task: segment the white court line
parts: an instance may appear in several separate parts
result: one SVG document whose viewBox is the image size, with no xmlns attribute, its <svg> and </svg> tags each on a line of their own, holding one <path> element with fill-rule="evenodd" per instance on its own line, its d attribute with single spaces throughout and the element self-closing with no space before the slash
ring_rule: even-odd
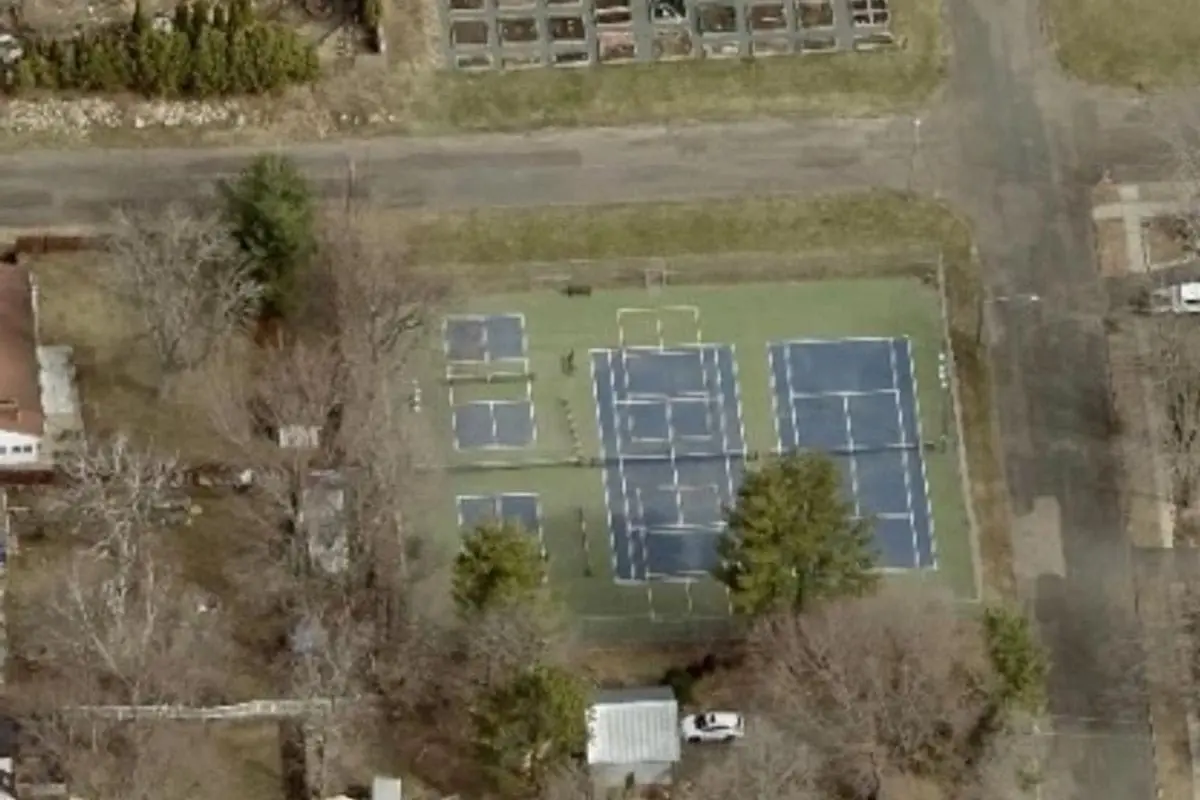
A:
<svg viewBox="0 0 1200 800">
<path fill-rule="evenodd" d="M 716 395 L 718 406 L 720 410 L 720 428 L 722 447 L 722 452 L 728 454 L 730 452 L 729 437 L 727 428 L 729 412 L 725 405 L 725 398 L 724 383 L 720 360 L 720 350 L 714 348 L 711 352 L 713 356 L 713 367 L 716 372 Z M 730 456 L 726 455 L 724 459 L 724 468 L 729 500 L 733 502 L 734 494 L 732 460 Z M 720 494 L 718 490 L 717 495 L 718 510 L 720 506 Z M 705 369 L 705 380 L 707 384 L 708 377 Z"/>
<path fill-rule="evenodd" d="M 656 535 L 669 536 L 681 536 L 702 533 L 717 535 L 723 533 L 726 528 L 722 527 L 689 523 L 676 523 L 672 524 L 665 524 L 657 526 L 652 529 L 647 528 L 647 533 L 652 536 Z"/>
<path fill-rule="evenodd" d="M 747 448 L 746 441 L 744 416 L 742 412 L 742 405 L 740 391 L 740 376 L 736 351 L 736 345 L 728 345 L 731 358 L 734 384 L 734 391 L 735 409 L 741 444 L 740 451 L 744 453 Z M 772 372 L 772 380 L 775 379 Z M 772 398 L 773 404 L 776 400 Z"/>
<path fill-rule="evenodd" d="M 622 498 L 625 509 L 627 524 L 631 537 L 627 543 L 627 551 L 629 555 L 630 569 L 636 571 L 637 567 L 634 557 L 632 536 L 634 532 L 630 514 L 629 499 L 629 484 L 624 468 L 620 437 L 617 435 L 615 445 L 616 451 L 617 469 L 621 482 Z M 612 365 L 612 355 L 610 351 L 606 356 L 609 363 L 609 386 L 611 393 L 611 398 L 615 399 L 618 395 L 615 379 L 615 371 Z M 648 570 L 646 565 L 642 566 L 643 580 Z"/>
<path fill-rule="evenodd" d="M 526 361 L 527 373 L 528 371 L 529 337 L 527 327 L 527 321 L 524 313 L 518 313 L 511 315 L 519 320 L 522 343 L 522 351 Z"/>
<path fill-rule="evenodd" d="M 788 345 L 796 344 L 808 346 L 812 345 L 833 346 L 849 342 L 889 342 L 893 341 L 893 337 L 879 337 L 863 336 L 861 337 L 846 337 L 835 339 L 825 339 L 797 338 L 785 340 L 778 343 Z"/>
<path fill-rule="evenodd" d="M 798 394 L 795 390 L 795 378 L 792 367 L 790 344 L 784 347 L 783 353 L 786 379 L 790 398 L 795 399 Z M 789 402 L 790 414 L 793 427 L 791 449 L 800 449 L 800 437 L 797 406 L 794 402 Z M 781 452 L 783 448 L 781 444 Z"/>
<path fill-rule="evenodd" d="M 773 422 L 776 434 L 776 451 L 781 455 L 784 451 L 784 446 L 782 438 L 781 422 L 779 404 L 780 387 L 778 387 L 776 377 L 776 346 L 767 342 L 767 355 Z"/>
<path fill-rule="evenodd" d="M 537 529 L 537 536 L 544 561 L 548 556 L 545 537 L 545 527 L 543 523 L 543 512 L 539 494 L 532 494 L 535 505 L 535 517 Z M 511 496 L 530 496 L 528 495 L 508 495 Z"/>
<path fill-rule="evenodd" d="M 925 491 L 924 501 L 926 508 L 931 562 L 929 569 L 937 569 L 938 564 L 935 530 L 935 521 L 932 510 L 930 497 L 928 475 L 925 465 L 923 439 L 921 432 L 921 417 L 919 391 L 915 360 L 913 358 L 911 341 L 910 337 L 903 337 L 905 352 L 909 362 L 911 375 L 914 406 L 914 422 L 917 433 L 917 444 L 922 455 L 919 461 L 923 486 Z"/>
<path fill-rule="evenodd" d="M 910 473 L 909 453 L 907 449 L 902 449 L 901 453 L 909 524 L 912 540 L 914 568 L 920 567 L 920 554 L 918 538 L 915 522 L 914 506 Z M 896 359 L 895 342 L 889 349 L 890 366 L 892 375 L 892 383 L 896 390 L 895 405 L 900 434 L 900 443 L 903 447 L 907 442 L 904 413 L 899 393 L 899 379 Z"/>
<path fill-rule="evenodd" d="M 454 450 L 460 452 L 462 449 L 459 442 L 457 406 L 455 402 L 454 388 L 451 384 L 448 388 L 448 397 L 451 413 L 453 440 Z"/>
<path fill-rule="evenodd" d="M 492 446 L 499 446 L 498 422 L 498 418 L 496 414 L 496 408 L 498 404 L 496 401 L 485 401 L 488 405 L 492 429 Z"/>
<path fill-rule="evenodd" d="M 679 489 L 681 481 L 674 443 L 674 437 L 675 429 L 671 409 L 671 405 L 669 402 L 666 407 L 668 430 L 673 439 L 668 443 L 668 458 L 670 463 L 674 481 L 677 509 L 677 516 L 680 523 L 683 523 L 683 516 L 682 495 Z"/>
<path fill-rule="evenodd" d="M 833 397 L 846 398 L 880 396 L 896 396 L 900 393 L 896 388 L 864 391 L 835 391 L 815 393 L 805 393 L 791 392 L 791 399 L 817 399 Z"/>
<path fill-rule="evenodd" d="M 531 440 L 528 446 L 536 446 L 538 439 L 538 429 L 536 421 L 536 405 L 534 401 L 532 389 L 532 380 L 525 380 L 526 400 L 528 404 L 531 435 Z M 526 375 L 530 375 L 530 365 L 528 359 L 523 359 L 523 370 Z"/>
<path fill-rule="evenodd" d="M 653 314 L 658 318 L 658 311 L 655 309 L 632 307 L 621 307 L 616 310 L 618 329 L 618 338 L 622 349 L 628 348 L 623 317 L 638 314 Z M 660 332 L 660 343 L 661 341 L 661 320 L 659 320 L 658 325 Z M 648 346 L 642 345 L 641 347 L 649 349 L 654 349 Z"/>
<path fill-rule="evenodd" d="M 605 502 L 604 502 L 610 545 L 610 562 L 613 574 L 617 576 L 617 580 L 623 580 L 618 570 L 617 545 L 615 538 L 615 529 L 611 505 L 609 501 L 608 467 L 600 469 Z M 589 356 L 589 365 L 596 410 L 595 414 L 597 434 L 602 456 L 607 456 L 604 444 L 604 435 L 601 417 L 601 397 L 596 368 L 595 351 L 590 351 Z"/>
<path fill-rule="evenodd" d="M 854 499 L 855 515 L 861 517 L 861 505 L 859 501 L 859 489 L 857 473 L 856 457 L 853 455 L 854 445 L 852 426 L 849 409 L 849 398 L 842 398 L 848 448 L 852 452 L 849 456 L 851 482 L 852 486 L 852 495 Z"/>
</svg>

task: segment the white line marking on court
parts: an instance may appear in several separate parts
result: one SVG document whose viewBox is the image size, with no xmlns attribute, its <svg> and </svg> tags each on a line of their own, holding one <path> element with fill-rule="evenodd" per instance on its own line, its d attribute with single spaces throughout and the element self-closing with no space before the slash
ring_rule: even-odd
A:
<svg viewBox="0 0 1200 800">
<path fill-rule="evenodd" d="M 533 495 L 535 506 L 535 518 L 537 530 L 537 535 L 542 555 L 544 560 L 548 558 L 548 554 L 545 537 L 544 530 L 542 505 L 540 499 L 540 495 L 536 494 Z"/>
<path fill-rule="evenodd" d="M 801 345 L 808 346 L 812 345 L 831 346 L 852 342 L 892 342 L 892 337 L 883 337 L 862 336 L 858 337 L 846 337 L 835 339 L 825 339 L 797 338 L 786 340 L 779 343 L 789 345 Z"/>
<path fill-rule="evenodd" d="M 498 404 L 496 401 L 484 401 L 488 404 L 492 430 L 491 442 L 491 446 L 499 446 L 498 419 L 496 412 L 496 408 Z"/>
<path fill-rule="evenodd" d="M 769 378 L 769 384 L 773 417 L 773 422 L 776 434 L 776 449 L 781 455 L 784 451 L 779 403 L 780 390 L 776 376 L 776 346 L 768 342 L 766 346 Z"/>
<path fill-rule="evenodd" d="M 858 482 L 856 458 L 853 454 L 855 444 L 853 434 L 849 408 L 849 399 L 844 397 L 842 399 L 848 450 L 850 451 L 849 459 L 852 493 L 856 516 L 862 516 L 862 511 L 859 496 L 859 486 Z"/>
<path fill-rule="evenodd" d="M 527 357 L 529 353 L 529 339 L 526 318 L 524 312 L 511 315 L 518 320 L 521 332 L 522 351 L 523 355 Z M 527 367 L 528 365 L 528 360 L 526 357 Z"/>
<path fill-rule="evenodd" d="M 456 512 L 458 527 L 460 531 L 465 528 L 466 523 L 463 511 L 463 501 L 468 496 L 458 495 L 456 498 Z"/>
<path fill-rule="evenodd" d="M 725 404 L 724 379 L 720 361 L 721 352 L 715 348 L 712 352 L 714 362 L 712 365 L 716 372 L 716 397 L 720 414 L 720 427 L 722 450 L 726 455 L 724 459 L 724 467 L 728 496 L 731 503 L 734 496 L 733 473 L 733 466 L 732 459 L 728 454 L 730 450 L 728 423 L 730 411 Z M 705 370 L 705 381 L 707 387 L 708 383 L 707 370 Z M 739 409 L 732 409 L 737 414 L 741 422 Z M 720 506 L 720 497 L 718 492 L 718 506 Z"/>
<path fill-rule="evenodd" d="M 671 439 L 668 443 L 668 457 L 672 472 L 675 488 L 675 496 L 677 507 L 677 516 L 679 523 L 683 523 L 683 508 L 682 493 L 680 489 L 681 480 L 674 441 L 675 428 L 671 409 L 672 405 L 668 402 L 666 409 L 668 429 Z"/>
<path fill-rule="evenodd" d="M 617 580 L 622 580 L 618 567 L 617 550 L 617 544 L 615 540 L 615 529 L 610 499 L 608 469 L 607 466 L 601 469 L 602 486 L 610 546 L 610 562 L 613 573 Z M 601 417 L 601 404 L 602 400 L 596 372 L 596 360 L 594 356 L 597 351 L 593 350 L 589 352 L 589 364 L 595 404 L 595 411 L 597 435 L 602 457 L 608 457 L 604 444 L 604 435 Z"/>
<path fill-rule="evenodd" d="M 793 400 L 799 395 L 795 389 L 795 378 L 792 366 L 791 353 L 791 344 L 787 344 L 783 352 L 785 373 L 789 395 Z M 792 440 L 791 445 L 792 449 L 800 449 L 800 433 L 798 423 L 798 411 L 795 402 L 789 402 L 790 417 L 792 422 Z"/>
<path fill-rule="evenodd" d="M 918 450 L 922 455 L 919 462 L 921 469 L 921 476 L 925 492 L 925 503 L 928 527 L 930 554 L 930 569 L 937 569 L 938 562 L 935 531 L 935 521 L 932 510 L 930 497 L 928 476 L 923 455 L 924 451 L 922 431 L 922 420 L 920 406 L 919 388 L 915 361 L 912 354 L 911 338 L 903 337 L 900 341 L 904 342 L 905 352 L 908 359 L 911 378 L 914 407 L 914 423 L 916 427 Z"/>
<path fill-rule="evenodd" d="M 454 398 L 454 393 L 453 386 L 449 386 L 449 403 L 451 408 L 451 412 L 453 436 L 453 443 L 455 451 L 461 451 L 458 426 L 458 410 Z"/>
<path fill-rule="evenodd" d="M 833 397 L 846 398 L 881 396 L 897 396 L 899 393 L 897 389 L 879 389 L 881 390 L 857 391 L 835 391 L 816 393 L 799 393 L 793 392 L 791 395 L 792 399 L 820 399 Z"/>
<path fill-rule="evenodd" d="M 913 568 L 920 567 L 920 551 L 915 519 L 913 496 L 913 488 L 911 484 L 909 454 L 907 449 L 902 449 L 901 454 L 909 524 L 912 541 L 913 553 Z M 899 393 L 900 384 L 896 358 L 896 349 L 894 340 L 889 349 L 889 356 L 893 387 L 896 389 L 895 406 L 899 428 L 901 446 L 907 444 L 904 412 Z"/>
<path fill-rule="evenodd" d="M 627 550 L 629 557 L 631 570 L 637 570 L 637 565 L 634 557 L 633 542 L 633 524 L 631 519 L 629 503 L 629 486 L 623 463 L 622 448 L 619 434 L 614 444 L 616 449 L 617 470 L 621 481 L 622 498 L 626 514 L 627 528 L 630 534 L 627 543 Z M 609 370 L 610 398 L 615 399 L 618 395 L 615 379 L 615 372 L 612 361 L 612 355 L 611 350 L 607 355 Z M 646 575 L 646 567 L 643 563 L 642 574 Z"/>
</svg>

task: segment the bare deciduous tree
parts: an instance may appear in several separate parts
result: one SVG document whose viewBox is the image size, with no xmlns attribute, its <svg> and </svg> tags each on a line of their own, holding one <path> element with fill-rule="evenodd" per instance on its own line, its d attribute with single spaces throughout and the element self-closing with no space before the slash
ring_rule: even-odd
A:
<svg viewBox="0 0 1200 800">
<path fill-rule="evenodd" d="M 989 739 L 971 772 L 971 780 L 963 782 L 960 796 L 965 800 L 1003 800 L 1039 797 L 1043 794 L 1036 789 L 1041 784 L 1047 782 L 1046 765 L 1049 761 L 1049 738 L 1040 731 L 1034 719 L 1021 716 L 1010 720 L 1005 729 Z M 1055 783 L 1061 783 L 1062 776 L 1055 776 Z M 1046 796 L 1056 796 L 1053 791 Z"/>
<path fill-rule="evenodd" d="M 1170 316 L 1161 316 L 1148 321 L 1150 347 L 1143 359 L 1143 369 L 1151 378 L 1156 394 L 1158 416 L 1155 428 L 1157 449 L 1164 460 L 1171 484 L 1169 501 L 1175 506 L 1179 523 L 1186 526 L 1195 512 L 1200 495 L 1200 332 L 1188 320 Z"/>
<path fill-rule="evenodd" d="M 58 701 L 78 704 L 148 704 L 201 701 L 219 696 L 223 657 L 228 654 L 229 638 L 220 615 L 209 610 L 206 596 L 179 580 L 161 547 L 144 541 L 105 550 L 79 550 L 47 569 L 27 585 L 21 602 L 32 618 L 23 621 L 24 654 L 46 674 L 61 680 Z"/>
<path fill-rule="evenodd" d="M 820 754 L 790 733 L 764 718 L 756 718 L 744 742 L 706 759 L 684 796 L 717 800 L 820 800 L 826 795 L 821 791 L 822 763 Z"/>
<path fill-rule="evenodd" d="M 57 465 L 63 477 L 60 488 L 46 497 L 41 511 L 80 539 L 98 546 L 110 541 L 113 546 L 133 545 L 140 537 L 140 533 L 159 526 L 171 511 L 179 509 L 187 496 L 180 490 L 181 468 L 176 458 L 159 456 L 134 445 L 127 435 L 119 434 L 111 439 L 84 439 L 61 455 Z"/>
<path fill-rule="evenodd" d="M 58 766 L 71 796 L 99 800 L 203 800 L 216 797 L 226 797 L 237 788 L 232 780 L 227 755 L 221 752 L 207 727 L 193 723 L 154 722 L 118 722 L 76 717 L 40 718 L 30 726 L 23 748 Z"/>
<path fill-rule="evenodd" d="M 217 214 L 195 215 L 178 206 L 170 206 L 162 213 L 118 214 L 109 246 L 114 261 L 112 277 L 121 294 L 130 299 L 138 310 L 164 377 L 163 392 L 167 390 L 169 379 L 202 363 L 227 333 L 246 322 L 261 298 L 262 289 L 253 279 L 250 267 Z"/>
<path fill-rule="evenodd" d="M 776 712 L 775 722 L 824 754 L 831 778 L 842 791 L 856 797 L 870 797 L 892 772 L 915 775 L 956 770 L 986 712 L 991 674 L 979 626 L 958 614 L 950 597 L 924 590 L 887 588 L 870 597 L 832 602 L 803 615 L 785 613 L 762 620 L 750 637 L 750 666 L 761 688 L 763 704 Z"/>
<path fill-rule="evenodd" d="M 356 776 L 346 772 L 363 750 L 363 727 L 370 717 L 363 699 L 374 690 L 370 683 L 375 638 L 369 621 L 359 620 L 348 597 L 335 598 L 324 604 L 310 600 L 299 613 L 301 619 L 292 636 L 290 670 L 291 697 L 312 701 L 311 711 L 302 721 L 306 750 L 306 782 L 309 789 L 321 797 L 329 796 Z"/>
<path fill-rule="evenodd" d="M 164 537 L 185 528 L 189 508 L 176 462 L 135 448 L 125 436 L 110 440 L 82 442 L 62 459 L 63 485 L 48 497 L 42 509 L 49 527 L 69 530 L 74 551 L 45 563 L 23 587 L 21 603 L 26 656 L 65 682 L 59 699 L 76 703 L 152 703 L 195 699 L 215 683 L 217 666 L 228 641 L 219 615 L 209 613 L 206 596 L 180 579 Z"/>
<path fill-rule="evenodd" d="M 1200 149 L 1196 141 L 1196 131 L 1187 124 L 1165 126 L 1167 143 L 1174 169 L 1174 180 L 1181 189 L 1180 210 L 1166 219 L 1171 234 L 1180 242 L 1187 253 L 1193 255 L 1200 253 Z M 1194 125 L 1196 118 L 1194 111 L 1189 107 L 1176 109 L 1182 118 Z"/>
</svg>

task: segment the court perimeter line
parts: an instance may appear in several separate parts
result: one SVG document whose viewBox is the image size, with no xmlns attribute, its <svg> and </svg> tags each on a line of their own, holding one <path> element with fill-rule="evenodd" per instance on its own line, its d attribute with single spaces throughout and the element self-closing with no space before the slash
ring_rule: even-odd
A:
<svg viewBox="0 0 1200 800">
<path fill-rule="evenodd" d="M 633 555 L 632 526 L 629 522 L 630 516 L 628 479 L 624 467 L 624 462 L 619 432 L 616 428 L 616 410 L 613 404 L 614 426 L 614 446 L 617 465 L 617 471 L 620 478 L 622 499 L 626 515 L 628 539 L 627 546 L 631 570 L 637 570 Z M 606 358 L 608 364 L 610 403 L 614 403 L 618 395 L 611 351 L 606 351 Z M 643 580 L 648 572 L 648 566 L 643 563 L 642 568 Z M 626 372 L 626 384 L 628 384 L 628 373 Z"/>
<path fill-rule="evenodd" d="M 609 501 L 610 493 L 608 474 L 609 468 L 605 466 L 601 469 L 602 487 L 605 501 L 604 503 L 610 543 L 610 562 L 612 570 L 618 581 L 622 580 L 618 567 L 617 550 L 617 544 L 615 540 L 615 529 L 611 504 Z M 598 439 L 602 455 L 606 455 L 604 443 L 603 426 L 601 420 L 601 397 L 596 368 L 595 351 L 590 351 L 589 356 L 589 363 L 596 408 L 595 416 Z M 614 425 L 615 423 L 615 409 L 614 411 Z"/>
<path fill-rule="evenodd" d="M 919 452 L 924 453 L 920 404 L 920 398 L 916 364 L 912 354 L 911 338 L 903 337 L 905 352 L 909 362 L 913 395 L 914 412 L 918 443 L 920 447 Z M 925 464 L 923 454 L 920 462 L 922 477 L 922 481 L 924 485 L 931 563 L 928 568 L 937 569 L 938 561 L 936 543 L 936 522 L 933 515 L 929 489 L 928 473 Z M 970 503 L 969 494 L 964 500 Z M 976 576 L 977 583 L 982 577 Z"/>
<path fill-rule="evenodd" d="M 777 346 L 768 342 L 766 346 L 768 361 L 769 381 L 774 426 L 776 434 L 776 449 L 781 456 L 785 450 L 782 437 L 782 429 L 779 402 L 780 393 L 776 376 L 776 367 L 775 363 Z"/>
<path fill-rule="evenodd" d="M 848 398 L 842 397 L 845 430 L 848 448 L 850 452 L 849 457 L 850 473 L 856 516 L 862 516 L 862 506 L 860 502 L 856 458 L 854 454 L 854 443 Z"/>
<path fill-rule="evenodd" d="M 913 568 L 920 568 L 920 549 L 917 530 L 915 525 L 914 502 L 910 472 L 910 463 L 907 449 L 901 449 L 901 455 L 904 472 L 904 482 L 909 515 L 910 532 L 912 537 L 913 555 Z M 896 358 L 896 347 L 894 341 L 889 350 L 889 356 L 893 386 L 897 391 L 895 399 L 895 406 L 900 435 L 901 445 L 907 444 L 904 413 L 899 393 L 899 379 Z"/>
<path fill-rule="evenodd" d="M 783 354 L 785 358 L 785 374 L 790 401 L 794 399 L 797 394 L 795 390 L 794 373 L 791 358 L 791 343 L 785 346 Z M 788 402 L 793 429 L 793 436 L 792 449 L 800 449 L 800 434 L 798 424 L 798 411 L 795 402 Z"/>
</svg>

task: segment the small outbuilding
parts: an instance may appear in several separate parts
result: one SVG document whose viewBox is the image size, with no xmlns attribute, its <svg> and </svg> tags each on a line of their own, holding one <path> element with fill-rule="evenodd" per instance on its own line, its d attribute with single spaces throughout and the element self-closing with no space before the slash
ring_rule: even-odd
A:
<svg viewBox="0 0 1200 800">
<path fill-rule="evenodd" d="M 673 783 L 676 769 L 681 757 L 678 703 L 670 686 L 601 690 L 595 695 L 590 709 L 587 758 L 592 784 L 598 795 L 603 797 L 610 789 L 624 787 L 631 783 L 637 786 L 664 786 Z"/>
</svg>

